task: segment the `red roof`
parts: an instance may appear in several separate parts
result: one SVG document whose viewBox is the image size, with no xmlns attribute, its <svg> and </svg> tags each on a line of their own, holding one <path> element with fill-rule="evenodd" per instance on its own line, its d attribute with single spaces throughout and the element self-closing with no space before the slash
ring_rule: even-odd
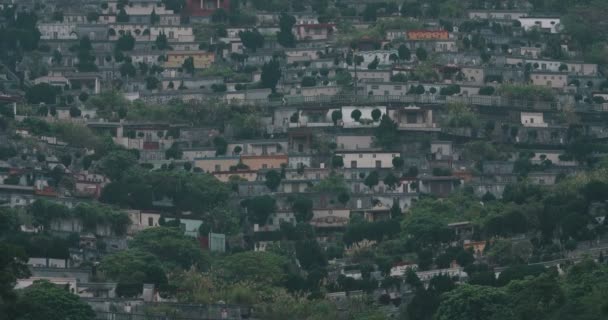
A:
<svg viewBox="0 0 608 320">
<path fill-rule="evenodd" d="M 336 24 L 328 23 L 320 23 L 316 24 L 296 24 L 295 27 L 301 27 L 318 28 L 325 28 L 334 27 L 335 25 Z"/>
<path fill-rule="evenodd" d="M 208 3 L 215 4 L 219 1 L 219 7 L 229 12 L 230 8 L 230 0 L 186 0 L 186 5 L 183 11 L 186 15 L 190 16 L 194 16 L 205 17 L 212 15 L 217 8 L 202 8 L 200 3 Z"/>
</svg>

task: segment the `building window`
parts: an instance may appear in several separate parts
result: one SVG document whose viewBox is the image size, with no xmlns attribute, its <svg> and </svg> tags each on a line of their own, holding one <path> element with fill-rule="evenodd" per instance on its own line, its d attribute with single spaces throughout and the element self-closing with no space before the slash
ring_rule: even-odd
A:
<svg viewBox="0 0 608 320">
<path fill-rule="evenodd" d="M 382 163 L 381 160 L 376 160 L 375 163 L 376 168 L 380 168 L 382 167 Z"/>
<path fill-rule="evenodd" d="M 154 222 L 152 217 L 148 217 L 148 226 L 152 226 L 154 225 L 153 221 Z"/>
<path fill-rule="evenodd" d="M 357 161 L 353 160 L 352 162 L 351 160 L 351 168 L 357 168 Z"/>
</svg>

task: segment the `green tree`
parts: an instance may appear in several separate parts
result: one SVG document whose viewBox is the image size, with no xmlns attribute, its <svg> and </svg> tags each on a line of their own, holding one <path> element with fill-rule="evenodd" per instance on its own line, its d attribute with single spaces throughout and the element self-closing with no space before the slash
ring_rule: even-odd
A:
<svg viewBox="0 0 608 320">
<path fill-rule="evenodd" d="M 398 177 L 391 172 L 389 172 L 385 177 L 383 180 L 383 182 L 390 190 L 394 190 L 399 184 L 400 186 L 400 181 Z"/>
<path fill-rule="evenodd" d="M 239 36 L 241 41 L 245 47 L 255 53 L 258 48 L 262 48 L 264 44 L 264 36 L 256 29 L 251 30 L 239 31 Z"/>
<path fill-rule="evenodd" d="M 247 209 L 249 218 L 252 222 L 257 223 L 262 225 L 266 224 L 269 217 L 276 212 L 276 200 L 272 197 L 268 195 L 254 197 L 246 200 L 245 200 L 244 204 Z"/>
<path fill-rule="evenodd" d="M 272 60 L 266 63 L 262 66 L 261 83 L 263 88 L 270 88 L 274 92 L 276 88 L 278 82 L 281 77 L 281 73 L 280 64 L 277 59 L 273 58 Z"/>
<path fill-rule="evenodd" d="M 277 41 L 281 46 L 286 47 L 295 47 L 296 39 L 292 31 L 294 25 L 296 21 L 295 17 L 285 13 L 282 13 L 279 18 L 279 30 L 277 33 Z"/>
<path fill-rule="evenodd" d="M 268 252 L 259 252 L 247 251 L 230 255 L 218 261 L 218 265 L 224 273 L 225 279 L 231 282 L 250 281 L 257 283 L 269 285 L 281 285 L 286 278 L 285 268 L 286 261 L 284 257 Z"/>
<path fill-rule="evenodd" d="M 170 48 L 166 34 L 165 34 L 161 32 L 161 33 L 158 34 L 155 40 L 155 44 L 157 49 L 160 50 L 165 50 L 170 49 Z"/>
<path fill-rule="evenodd" d="M 350 116 L 351 116 L 352 119 L 358 122 L 362 115 L 361 111 L 358 109 L 356 109 L 352 111 Z"/>
<path fill-rule="evenodd" d="M 28 258 L 23 248 L 6 243 L 0 241 L 0 313 L 4 314 L 8 314 L 15 302 L 17 297 L 13 289 L 18 279 L 28 277 L 30 274 L 27 264 Z M 3 209 L 0 213 L 0 237 L 16 233 L 18 227 L 18 223 L 15 218 L 15 213 Z"/>
<path fill-rule="evenodd" d="M 184 61 L 182 65 L 182 69 L 186 72 L 192 74 L 190 75 L 194 75 L 195 69 L 194 61 L 193 57 L 187 57 Z"/>
<path fill-rule="evenodd" d="M 311 220 L 313 216 L 313 200 L 307 196 L 301 195 L 297 195 L 292 201 L 291 203 L 297 222 L 307 222 Z"/>
<path fill-rule="evenodd" d="M 181 12 L 186 6 L 186 1 L 184 0 L 162 0 L 162 2 L 165 6 L 167 9 L 172 10 L 176 13 L 181 13 Z"/>
<path fill-rule="evenodd" d="M 379 183 L 379 175 L 377 171 L 372 171 L 372 172 L 368 174 L 364 181 L 364 183 L 367 187 L 371 189 Z"/>
<path fill-rule="evenodd" d="M 482 286 L 475 286 L 464 284 L 445 294 L 440 304 L 436 314 L 436 319 L 441 320 L 501 319 L 512 319 L 511 311 L 506 305 L 508 296 L 500 289 Z"/>
<path fill-rule="evenodd" d="M 392 160 L 393 167 L 398 170 L 401 170 L 404 166 L 405 162 L 402 157 L 396 156 L 398 157 L 394 157 Z"/>
<path fill-rule="evenodd" d="M 428 54 L 426 50 L 424 48 L 420 47 L 416 49 L 416 58 L 417 56 L 418 60 L 423 61 L 427 60 L 428 56 Z"/>
<path fill-rule="evenodd" d="M 382 114 L 380 110 L 376 108 L 372 110 L 371 114 L 373 121 L 377 122 L 381 118 Z"/>
<path fill-rule="evenodd" d="M 95 58 L 92 53 L 93 48 L 89 38 L 85 36 L 80 39 L 77 51 L 78 61 L 77 67 L 78 71 L 83 72 L 92 72 L 97 71 L 97 67 L 95 62 Z"/>
<path fill-rule="evenodd" d="M 99 170 L 104 174 L 109 177 L 112 181 L 119 180 L 126 171 L 137 164 L 137 158 L 132 152 L 124 150 L 117 150 L 112 152 L 111 152 L 99 160 Z"/>
<path fill-rule="evenodd" d="M 334 125 L 337 125 L 338 121 L 342 119 L 342 112 L 339 110 L 333 110 L 331 114 L 332 122 L 333 120 Z"/>
<path fill-rule="evenodd" d="M 115 50 L 120 51 L 132 51 L 134 47 L 135 43 L 135 39 L 130 33 L 126 33 L 128 34 L 123 35 L 116 41 L 116 45 Z"/>
<path fill-rule="evenodd" d="M 216 136 L 213 140 L 213 143 L 216 149 L 216 156 L 218 156 L 225 155 L 227 151 L 228 143 L 225 138 L 224 138 L 220 136 Z"/>
<path fill-rule="evenodd" d="M 524 280 L 517 280 L 512 282 L 507 286 L 506 291 L 508 297 L 510 308 L 516 319 L 557 319 L 559 315 L 559 309 L 562 307 L 566 300 L 562 289 L 555 275 L 544 274 L 537 277 Z"/>
<path fill-rule="evenodd" d="M 426 212 L 419 214 L 411 214 L 402 223 L 403 234 L 408 238 L 420 244 L 432 245 L 449 242 L 453 237 L 453 233 L 444 222 L 438 221 L 437 217 L 432 214 L 427 214 Z"/>
<path fill-rule="evenodd" d="M 398 143 L 398 132 L 397 125 L 388 115 L 384 114 L 381 118 L 379 126 L 375 130 L 375 143 L 380 146 L 387 150 L 394 149 L 395 144 Z"/>
<path fill-rule="evenodd" d="M 229 235 L 235 234 L 239 231 L 240 223 L 240 218 L 238 214 L 235 209 L 224 207 L 216 207 L 204 213 L 203 219 L 204 223 L 200 226 L 199 232 L 201 235 L 205 235 L 209 232 L 222 233 Z"/>
<path fill-rule="evenodd" d="M 490 96 L 494 94 L 495 90 L 495 88 L 490 86 L 486 86 L 479 89 L 479 94 L 481 95 L 485 95 Z"/>
<path fill-rule="evenodd" d="M 367 67 L 369 70 L 373 70 L 377 69 L 377 68 L 379 64 L 379 60 L 377 56 L 376 56 L 373 61 L 369 63 Z"/>
<path fill-rule="evenodd" d="M 101 262 L 99 269 L 107 278 L 118 282 L 119 286 L 131 289 L 129 290 L 123 290 L 123 294 L 118 295 L 133 296 L 140 294 L 144 283 L 150 283 L 159 286 L 167 283 L 167 278 L 160 262 L 157 257 L 149 253 L 131 249 L 128 249 L 105 256 Z"/>
<path fill-rule="evenodd" d="M 181 159 L 183 155 L 183 152 L 181 148 L 177 142 L 174 142 L 170 148 L 165 151 L 165 157 L 168 159 Z"/>
<path fill-rule="evenodd" d="M 281 174 L 275 170 L 269 170 L 265 175 L 265 185 L 272 191 L 276 191 L 278 188 L 281 182 Z"/>
<path fill-rule="evenodd" d="M 122 76 L 125 77 L 135 77 L 137 72 L 137 70 L 133 64 L 129 61 L 125 61 L 120 67 L 119 70 Z"/>
<path fill-rule="evenodd" d="M 160 84 L 161 84 L 159 79 L 153 76 L 149 76 L 145 78 L 146 84 L 146 89 L 149 90 L 154 90 L 158 89 Z"/>
<path fill-rule="evenodd" d="M 48 104 L 55 104 L 58 95 L 60 91 L 59 89 L 46 83 L 41 83 L 30 87 L 26 90 L 26 94 L 25 96 L 28 103 L 35 104 L 43 103 Z"/>
<path fill-rule="evenodd" d="M 154 255 L 164 264 L 170 266 L 177 266 L 186 269 L 193 267 L 200 269 L 206 268 L 208 263 L 203 255 L 198 243 L 194 238 L 184 235 L 184 231 L 177 228 L 165 227 L 155 227 L 146 229 L 137 233 L 133 239 L 129 243 L 130 250 L 132 249 L 150 253 Z"/>
<path fill-rule="evenodd" d="M 332 172 L 328 177 L 322 180 L 316 185 L 312 189 L 317 192 L 321 193 L 336 194 L 349 194 L 349 189 L 344 179 L 343 175 Z"/>
<path fill-rule="evenodd" d="M 158 24 L 160 21 L 160 16 L 155 12 L 155 8 L 154 7 L 150 15 L 150 24 L 153 25 Z"/>
<path fill-rule="evenodd" d="M 399 59 L 407 61 L 411 60 L 411 53 L 408 47 L 404 44 L 403 44 L 398 47 L 398 53 Z"/>
<path fill-rule="evenodd" d="M 130 18 L 124 8 L 121 8 L 116 16 L 116 22 L 125 23 L 129 22 Z"/>
<path fill-rule="evenodd" d="M 343 157 L 342 156 L 334 155 L 331 160 L 331 164 L 333 168 L 342 168 L 344 165 Z"/>
<path fill-rule="evenodd" d="M 87 303 L 80 300 L 78 296 L 70 292 L 59 286 L 46 281 L 37 281 L 32 285 L 22 290 L 16 307 L 17 311 L 17 320 L 62 320 L 66 319 L 89 320 L 95 319 L 95 313 Z"/>
</svg>

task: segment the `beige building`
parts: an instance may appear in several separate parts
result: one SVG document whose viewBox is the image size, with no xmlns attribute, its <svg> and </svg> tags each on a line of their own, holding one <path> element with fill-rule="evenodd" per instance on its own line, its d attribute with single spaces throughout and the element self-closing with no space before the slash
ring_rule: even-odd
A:
<svg viewBox="0 0 608 320">
<path fill-rule="evenodd" d="M 195 69 L 203 69 L 208 67 L 214 62 L 215 58 L 214 53 L 203 51 L 182 51 L 178 52 L 174 51 L 167 54 L 167 61 L 163 64 L 167 68 L 181 68 L 184 62 L 187 58 L 192 57 L 193 59 Z"/>
<path fill-rule="evenodd" d="M 344 135 L 340 135 L 336 137 L 336 142 L 338 149 L 343 150 L 351 150 L 368 149 L 373 146 L 374 137 L 370 135 L 369 136 L 355 135 L 349 135 L 351 136 Z"/>
<path fill-rule="evenodd" d="M 343 227 L 347 225 L 350 219 L 350 209 L 313 209 L 313 217 L 310 222 L 311 225 L 317 228 Z"/>
<path fill-rule="evenodd" d="M 462 75 L 463 73 L 464 82 L 467 83 L 481 85 L 485 84 L 484 83 L 485 75 L 484 68 L 480 67 L 464 67 L 461 69 Z"/>
<path fill-rule="evenodd" d="M 253 156 L 249 155 L 245 156 L 240 157 L 244 165 L 248 166 L 250 170 L 271 169 L 280 169 L 282 165 L 287 165 L 289 161 L 287 155 L 259 155 Z"/>
<path fill-rule="evenodd" d="M 134 234 L 145 229 L 159 226 L 159 222 L 161 214 L 157 212 L 149 212 L 137 210 L 128 210 L 127 213 L 132 223 L 129 227 L 128 234 Z"/>
<path fill-rule="evenodd" d="M 566 73 L 542 72 L 535 72 L 529 75 L 533 85 L 549 87 L 555 89 L 565 89 L 568 85 L 568 76 Z"/>
<path fill-rule="evenodd" d="M 244 170 L 242 171 L 231 171 L 213 172 L 213 176 L 219 180 L 223 182 L 229 182 L 232 176 L 233 177 L 237 177 L 244 180 L 251 182 L 257 180 L 257 176 L 258 176 L 256 171 L 248 170 Z"/>
<path fill-rule="evenodd" d="M 194 161 L 194 166 L 201 169 L 205 172 L 211 173 L 214 172 L 230 171 L 230 168 L 238 165 L 239 161 L 239 157 L 215 157 L 211 158 L 206 158 L 198 159 Z"/>
</svg>

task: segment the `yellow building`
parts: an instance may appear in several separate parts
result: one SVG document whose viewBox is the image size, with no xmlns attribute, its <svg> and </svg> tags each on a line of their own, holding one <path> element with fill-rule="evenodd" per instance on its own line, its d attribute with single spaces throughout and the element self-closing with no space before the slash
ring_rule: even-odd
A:
<svg viewBox="0 0 608 320">
<path fill-rule="evenodd" d="M 185 60 L 189 57 L 193 57 L 194 67 L 197 69 L 203 69 L 208 67 L 214 62 L 215 58 L 215 54 L 210 52 L 202 51 L 172 51 L 167 54 L 167 60 L 164 65 L 167 68 L 181 68 Z"/>
</svg>

